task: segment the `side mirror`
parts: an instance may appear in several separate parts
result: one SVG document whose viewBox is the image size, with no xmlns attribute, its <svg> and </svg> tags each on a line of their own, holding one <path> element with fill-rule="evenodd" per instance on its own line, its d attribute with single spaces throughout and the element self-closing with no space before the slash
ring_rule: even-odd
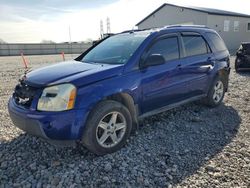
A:
<svg viewBox="0 0 250 188">
<path fill-rule="evenodd" d="M 159 54 L 153 54 L 148 57 L 146 59 L 143 64 L 143 67 L 155 66 L 160 65 L 165 63 L 165 60 L 163 56 Z"/>
</svg>

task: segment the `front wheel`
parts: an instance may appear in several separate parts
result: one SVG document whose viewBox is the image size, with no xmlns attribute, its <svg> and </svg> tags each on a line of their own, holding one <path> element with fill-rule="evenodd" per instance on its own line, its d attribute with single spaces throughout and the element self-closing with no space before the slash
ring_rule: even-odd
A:
<svg viewBox="0 0 250 188">
<path fill-rule="evenodd" d="M 109 101 L 104 101 L 99 103 L 90 114 L 86 125 L 82 139 L 82 144 L 86 147 L 91 151 L 98 155 L 102 155 L 114 152 L 118 150 L 123 147 L 130 134 L 132 127 L 132 119 L 129 110 L 122 104 L 115 101 L 107 100 Z"/>
<path fill-rule="evenodd" d="M 219 77 L 217 77 L 214 81 L 208 93 L 208 95 L 205 100 L 205 104 L 211 107 L 215 107 L 221 104 L 223 100 L 225 92 L 225 84 L 223 80 Z"/>
</svg>

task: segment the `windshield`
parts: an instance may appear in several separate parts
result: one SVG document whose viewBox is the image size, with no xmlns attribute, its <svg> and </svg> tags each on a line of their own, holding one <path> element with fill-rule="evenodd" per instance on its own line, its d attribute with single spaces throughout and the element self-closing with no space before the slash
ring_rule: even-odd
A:
<svg viewBox="0 0 250 188">
<path fill-rule="evenodd" d="M 94 48 L 84 56 L 82 60 L 83 62 L 92 63 L 121 64 L 125 64 L 133 54 L 139 46 L 148 35 L 148 33 L 124 33 L 126 34 L 121 34 L 113 36 L 105 40 Z"/>
</svg>

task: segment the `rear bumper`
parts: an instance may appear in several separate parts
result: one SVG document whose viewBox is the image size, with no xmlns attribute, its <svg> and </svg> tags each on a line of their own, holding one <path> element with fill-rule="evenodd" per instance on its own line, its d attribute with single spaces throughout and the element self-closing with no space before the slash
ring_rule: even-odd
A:
<svg viewBox="0 0 250 188">
<path fill-rule="evenodd" d="M 250 59 L 248 58 L 241 57 L 237 57 L 235 61 L 235 65 L 239 70 L 239 68 L 242 69 L 250 69 Z"/>
<path fill-rule="evenodd" d="M 85 120 L 84 110 L 73 110 L 62 112 L 54 112 L 56 113 L 45 112 L 29 111 L 31 110 L 21 108 L 15 104 L 14 100 L 11 97 L 8 104 L 9 115 L 14 125 L 29 134 L 40 137 L 44 139 L 50 143 L 55 145 L 68 146 L 74 146 L 77 140 L 80 140 L 84 126 Z"/>
</svg>

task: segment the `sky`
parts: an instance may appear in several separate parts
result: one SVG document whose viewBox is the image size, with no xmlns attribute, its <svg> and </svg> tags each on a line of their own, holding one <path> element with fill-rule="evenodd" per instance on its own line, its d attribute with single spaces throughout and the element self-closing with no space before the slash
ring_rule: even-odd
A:
<svg viewBox="0 0 250 188">
<path fill-rule="evenodd" d="M 168 3 L 177 5 L 194 6 L 220 9 L 242 13 L 250 14 L 250 0 L 244 0 L 233 1 L 225 0 L 157 0 L 0 0 L 0 38 L 6 42 L 11 43 L 38 43 L 44 40 L 51 40 L 55 42 L 65 42 L 70 40 L 69 33 L 70 29 L 71 41 L 83 41 L 91 39 L 95 40 L 100 37 L 100 20 L 103 20 L 104 26 L 104 31 L 106 31 L 106 20 L 109 16 L 111 31 L 115 33 L 134 28 L 136 24 L 164 3 Z"/>
</svg>

